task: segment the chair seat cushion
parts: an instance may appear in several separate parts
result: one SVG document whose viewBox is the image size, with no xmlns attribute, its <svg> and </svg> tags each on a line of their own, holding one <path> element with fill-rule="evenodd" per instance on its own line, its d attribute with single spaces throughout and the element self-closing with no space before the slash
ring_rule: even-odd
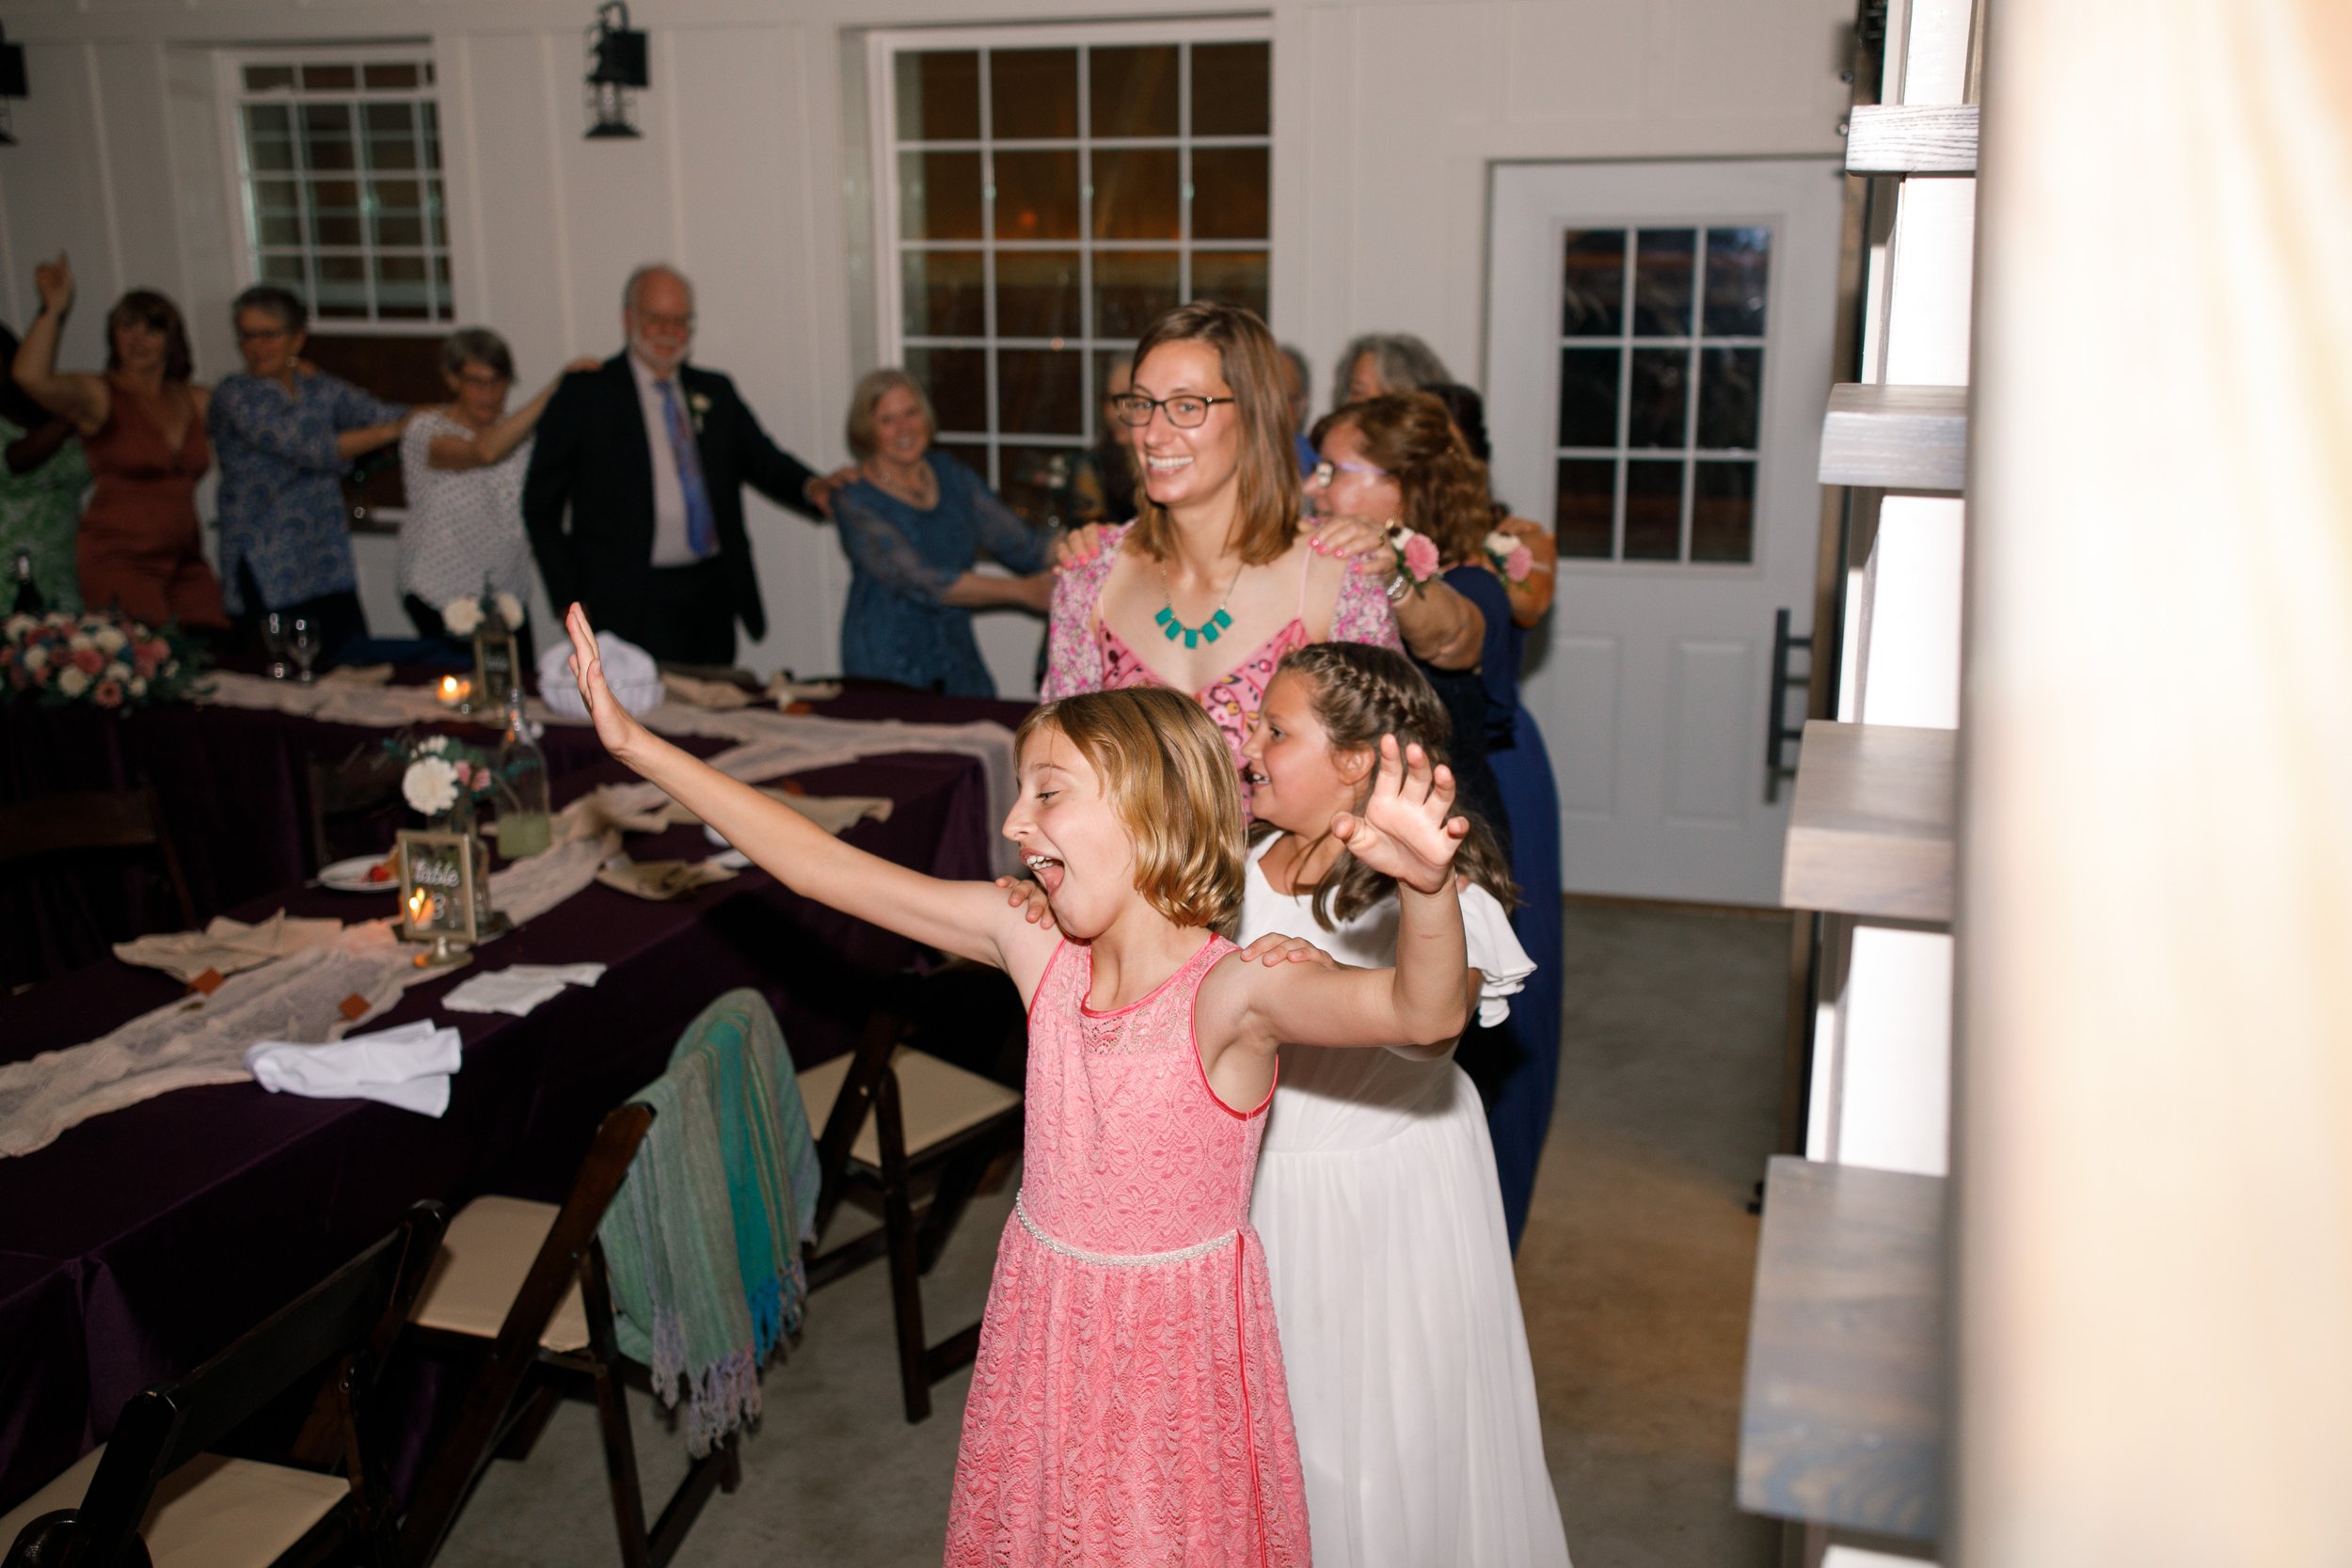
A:
<svg viewBox="0 0 2352 1568">
<path fill-rule="evenodd" d="M 959 1134 L 1020 1107 L 1022 1095 L 987 1078 L 914 1049 L 900 1046 L 893 1054 L 893 1068 L 898 1081 L 907 1155 L 915 1157 Z M 854 1053 L 834 1058 L 798 1074 L 810 1126 L 819 1138 L 854 1057 Z M 875 1119 L 870 1110 L 851 1147 L 851 1158 L 868 1167 L 880 1167 L 880 1148 Z"/>
<path fill-rule="evenodd" d="M 555 1205 L 487 1195 L 468 1204 L 446 1227 L 442 1245 L 409 1319 L 421 1327 L 486 1338 L 497 1336 L 560 1212 Z M 590 1343 L 580 1284 L 575 1276 L 538 1340 L 544 1349 L 560 1353 L 579 1351 Z"/>
<path fill-rule="evenodd" d="M 245 1568 L 272 1563 L 348 1496 L 348 1484 L 341 1478 L 246 1460 L 207 1454 L 191 1461 L 161 1482 L 140 1528 L 155 1568 Z M 4 1551 L 35 1517 L 80 1504 L 106 1449 L 100 1445 L 0 1520 L 0 1551 Z"/>
</svg>

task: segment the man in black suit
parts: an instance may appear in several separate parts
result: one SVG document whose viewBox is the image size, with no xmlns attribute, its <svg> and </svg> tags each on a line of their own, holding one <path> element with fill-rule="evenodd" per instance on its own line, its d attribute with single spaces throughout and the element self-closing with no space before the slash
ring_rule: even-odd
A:
<svg viewBox="0 0 2352 1568">
<path fill-rule="evenodd" d="M 725 666 L 735 659 L 737 620 L 754 640 L 765 635 L 765 616 L 742 512 L 741 486 L 747 483 L 779 504 L 817 519 L 826 511 L 829 483 L 771 442 L 725 375 L 686 365 L 693 329 L 691 286 L 671 267 L 651 264 L 633 273 L 625 291 L 623 322 L 628 348 L 597 369 L 565 376 L 540 419 L 521 501 L 525 525 L 552 605 L 560 615 L 574 599 L 584 604 L 593 622 L 670 663 Z"/>
</svg>

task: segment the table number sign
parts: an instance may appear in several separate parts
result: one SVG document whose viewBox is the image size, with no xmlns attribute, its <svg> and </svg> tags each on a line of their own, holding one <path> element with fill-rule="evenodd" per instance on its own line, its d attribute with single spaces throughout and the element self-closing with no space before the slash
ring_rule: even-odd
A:
<svg viewBox="0 0 2352 1568">
<path fill-rule="evenodd" d="M 490 908 L 485 852 L 479 839 L 470 833 L 404 830 L 397 835 L 402 918 L 399 933 L 406 941 L 434 942 L 436 962 L 501 932 L 508 926 L 504 917 Z"/>
</svg>

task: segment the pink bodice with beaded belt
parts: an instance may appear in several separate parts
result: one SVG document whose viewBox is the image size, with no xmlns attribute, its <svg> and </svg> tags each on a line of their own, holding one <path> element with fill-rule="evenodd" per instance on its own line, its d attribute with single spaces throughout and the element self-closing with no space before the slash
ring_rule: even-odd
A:
<svg viewBox="0 0 2352 1568">
<path fill-rule="evenodd" d="M 1204 1077 L 1193 1031 L 1194 1000 L 1202 979 L 1234 944 L 1209 934 L 1199 951 L 1142 1001 L 1108 1013 L 1088 1009 L 1091 951 L 1065 942 L 1050 962 L 1031 1004 L 1023 1188 L 1000 1244 L 959 1452 L 946 1560 L 951 1567 L 1017 1564 L 1307 1565 L 1310 1557 L 1303 1488 L 1264 1263 L 1247 1216 L 1265 1106 L 1239 1112 L 1217 1099 Z"/>
</svg>

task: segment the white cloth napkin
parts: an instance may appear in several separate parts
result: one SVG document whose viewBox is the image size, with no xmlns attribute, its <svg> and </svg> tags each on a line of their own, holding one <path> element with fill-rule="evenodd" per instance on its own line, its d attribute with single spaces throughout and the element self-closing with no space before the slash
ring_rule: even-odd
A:
<svg viewBox="0 0 2352 1568">
<path fill-rule="evenodd" d="M 606 630 L 597 634 L 598 655 L 607 685 L 623 708 L 635 717 L 650 711 L 664 702 L 665 690 L 654 658 L 649 653 Z M 541 698 L 552 712 L 573 718 L 585 718 L 586 710 L 567 664 L 573 651 L 568 639 L 560 639 L 539 655 L 538 665 Z"/>
<path fill-rule="evenodd" d="M 602 964 L 587 963 L 573 965 L 515 965 L 503 971 L 476 974 L 453 989 L 442 998 L 442 1006 L 454 1012 L 501 1013 L 522 1017 L 564 992 L 567 984 L 593 986 L 605 971 Z"/>
<path fill-rule="evenodd" d="M 249 1046 L 243 1056 L 246 1069 L 268 1090 L 321 1099 L 364 1098 L 438 1118 L 448 1107 L 451 1076 L 463 1065 L 459 1031 L 421 1022 L 318 1046 L 266 1040 Z"/>
</svg>

